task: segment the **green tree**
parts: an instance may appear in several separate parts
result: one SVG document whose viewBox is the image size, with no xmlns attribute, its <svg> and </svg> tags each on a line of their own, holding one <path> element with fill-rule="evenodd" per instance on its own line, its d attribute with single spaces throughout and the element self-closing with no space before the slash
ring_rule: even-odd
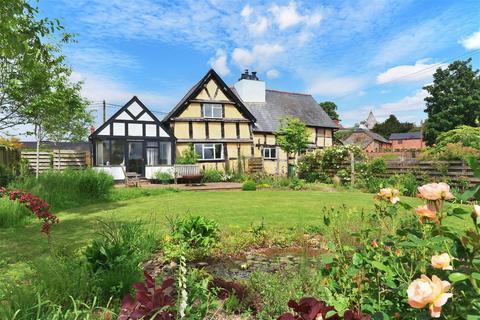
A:
<svg viewBox="0 0 480 320">
<path fill-rule="evenodd" d="M 289 117 L 285 117 L 280 120 L 280 126 L 275 133 L 277 143 L 283 151 L 284 150 L 287 154 L 288 160 L 289 162 L 291 155 L 296 156 L 301 152 L 306 150 L 308 146 L 310 136 L 306 124 L 297 118 Z"/>
<path fill-rule="evenodd" d="M 456 61 L 452 63 L 445 69 L 437 69 L 433 76 L 433 84 L 423 87 L 430 95 L 425 98 L 426 104 L 425 112 L 427 113 L 428 117 L 425 123 L 424 137 L 428 145 L 434 145 L 439 134 L 453 129 L 460 125 L 477 126 L 480 119 L 480 81 L 479 70 L 472 70 L 471 59 L 464 61 Z"/>
<path fill-rule="evenodd" d="M 336 104 L 333 102 L 330 101 L 327 101 L 319 103 L 319 105 L 329 116 L 332 120 L 334 120 L 341 121 L 337 112 L 338 108 Z"/>
<path fill-rule="evenodd" d="M 447 144 L 460 143 L 464 146 L 474 148 L 480 150 L 480 127 L 472 127 L 463 125 L 456 128 L 452 130 L 442 133 L 437 137 L 436 142 L 435 148 L 440 149 L 444 148 Z"/>
<path fill-rule="evenodd" d="M 35 133 L 37 141 L 37 176 L 38 174 L 38 164 L 39 144 L 46 135 L 67 136 L 66 131 L 76 127 L 80 123 L 88 124 L 91 120 L 90 114 L 86 111 L 87 103 L 80 95 L 81 84 L 70 82 L 71 69 L 64 62 L 64 57 L 61 53 L 61 45 L 71 40 L 71 34 L 63 32 L 63 27 L 58 20 L 41 19 L 37 18 L 38 9 L 32 6 L 26 0 L 5 0 L 0 3 L 0 71 L 0 129 L 10 128 L 20 124 L 30 124 L 35 126 Z"/>
<path fill-rule="evenodd" d="M 395 115 L 390 115 L 384 122 L 378 123 L 373 127 L 372 131 L 381 135 L 387 139 L 393 133 L 403 133 L 411 131 L 414 127 L 414 124 L 409 122 L 401 122 L 397 119 Z"/>
</svg>

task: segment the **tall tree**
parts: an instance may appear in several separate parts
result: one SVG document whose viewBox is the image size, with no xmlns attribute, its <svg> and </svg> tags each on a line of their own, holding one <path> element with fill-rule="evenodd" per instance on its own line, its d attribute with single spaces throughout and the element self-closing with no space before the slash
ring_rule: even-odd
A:
<svg viewBox="0 0 480 320">
<path fill-rule="evenodd" d="M 329 116 L 332 120 L 334 120 L 341 121 L 337 112 L 338 108 L 336 104 L 334 102 L 328 101 L 323 102 L 319 103 L 319 106 L 323 108 L 323 109 Z"/>
<path fill-rule="evenodd" d="M 58 20 L 41 19 L 37 18 L 38 9 L 33 7 L 26 0 L 5 0 L 0 2 L 0 64 L 0 129 L 10 128 L 20 124 L 34 124 L 37 141 L 37 174 L 38 176 L 39 150 L 40 141 L 48 134 L 54 134 L 56 130 L 62 131 L 72 126 L 73 122 L 91 122 L 90 114 L 86 111 L 87 103 L 80 95 L 81 83 L 72 83 L 70 79 L 71 69 L 64 62 L 64 57 L 61 53 L 61 45 L 71 40 L 71 34 L 63 33 L 63 27 Z M 75 113 L 75 120 L 71 117 L 68 113 Z"/>
<path fill-rule="evenodd" d="M 456 61 L 452 63 L 445 69 L 437 69 L 433 76 L 433 84 L 423 87 L 430 95 L 425 98 L 426 104 L 425 112 L 427 113 L 428 117 L 425 123 L 424 133 L 424 137 L 428 145 L 434 144 L 439 134 L 451 130 L 460 125 L 475 126 L 479 126 L 480 116 L 480 81 L 479 70 L 472 70 L 471 59 L 464 61 Z"/>
<path fill-rule="evenodd" d="M 373 127 L 372 131 L 381 135 L 387 139 L 393 133 L 402 133 L 411 131 L 414 127 L 414 124 L 409 122 L 401 122 L 397 119 L 395 115 L 390 115 L 384 122 L 378 123 Z"/>
<path fill-rule="evenodd" d="M 291 156 L 297 156 L 301 152 L 307 149 L 309 142 L 310 136 L 306 124 L 297 118 L 289 117 L 285 117 L 280 120 L 280 127 L 276 130 L 275 135 L 277 143 L 283 151 L 284 150 L 287 154 L 287 162 L 289 161 Z"/>
</svg>

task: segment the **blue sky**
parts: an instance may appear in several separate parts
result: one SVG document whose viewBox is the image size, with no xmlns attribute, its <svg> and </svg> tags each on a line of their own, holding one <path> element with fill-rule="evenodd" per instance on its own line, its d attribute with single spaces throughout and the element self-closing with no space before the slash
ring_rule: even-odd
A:
<svg viewBox="0 0 480 320">
<path fill-rule="evenodd" d="M 83 94 L 92 101 L 105 100 L 110 103 L 123 104 L 136 94 L 154 111 L 169 111 L 185 93 L 210 67 L 214 67 L 228 84 L 234 84 L 243 69 L 257 70 L 261 79 L 266 81 L 268 88 L 280 90 L 311 93 L 319 101 L 330 100 L 336 102 L 345 125 L 350 125 L 366 118 L 371 109 L 380 121 L 393 112 L 402 120 L 417 122 L 425 118 L 422 86 L 431 82 L 431 75 L 441 63 L 472 56 L 475 69 L 480 67 L 480 1 L 441 0 L 423 1 L 396 0 L 388 1 L 231 1 L 209 0 L 166 1 L 143 0 L 75 0 L 40 0 L 39 6 L 42 14 L 52 18 L 60 18 L 68 31 L 78 33 L 77 43 L 68 45 L 64 51 L 74 71 L 73 79 L 84 81 Z M 116 110 L 110 107 L 109 114 Z"/>
</svg>

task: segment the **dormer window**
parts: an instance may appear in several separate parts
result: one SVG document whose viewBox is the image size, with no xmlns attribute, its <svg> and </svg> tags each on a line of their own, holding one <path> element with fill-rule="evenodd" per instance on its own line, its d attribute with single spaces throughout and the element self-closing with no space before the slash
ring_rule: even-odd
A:
<svg viewBox="0 0 480 320">
<path fill-rule="evenodd" d="M 203 104 L 203 117 L 206 118 L 223 118 L 223 108 L 221 104 Z"/>
</svg>

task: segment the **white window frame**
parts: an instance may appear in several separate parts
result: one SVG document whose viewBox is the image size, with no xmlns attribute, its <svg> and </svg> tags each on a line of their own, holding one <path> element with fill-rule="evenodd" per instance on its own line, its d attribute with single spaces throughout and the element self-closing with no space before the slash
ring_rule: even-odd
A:
<svg viewBox="0 0 480 320">
<path fill-rule="evenodd" d="M 203 117 L 206 118 L 223 118 L 223 108 L 222 104 L 218 104 L 206 103 L 202 106 Z M 220 116 L 215 116 L 214 113 L 214 109 L 220 111 Z M 208 115 L 206 111 L 207 108 L 205 107 L 210 107 L 210 111 Z"/>
<path fill-rule="evenodd" d="M 262 150 L 262 155 L 263 159 L 266 159 L 273 160 L 277 159 L 277 155 L 278 151 L 276 147 L 264 147 Z M 275 155 L 273 158 L 271 155 L 271 151 L 273 150 L 275 151 Z"/>
<path fill-rule="evenodd" d="M 224 144 L 222 143 L 199 143 L 195 144 L 194 149 L 195 151 L 197 146 L 201 146 L 201 154 L 199 158 L 199 160 L 204 161 L 209 161 L 224 160 Z M 213 158 L 205 158 L 205 149 L 213 149 Z M 216 154 L 216 148 L 217 144 L 221 146 L 220 157 Z"/>
</svg>

